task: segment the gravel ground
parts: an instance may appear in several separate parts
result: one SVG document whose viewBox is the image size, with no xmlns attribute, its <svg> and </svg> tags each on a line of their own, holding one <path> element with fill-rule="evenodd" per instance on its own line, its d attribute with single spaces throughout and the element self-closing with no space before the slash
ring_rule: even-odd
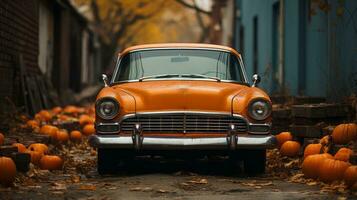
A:
<svg viewBox="0 0 357 200">
<path fill-rule="evenodd" d="M 60 173 L 52 173 L 44 170 L 42 176 L 36 183 L 29 183 L 28 186 L 16 186 L 10 189 L 4 188 L 0 188 L 0 199 L 94 199 L 108 200 L 111 199 L 203 199 L 207 200 L 214 199 L 262 199 L 266 200 L 271 199 L 342 199 L 357 199 L 353 194 L 341 194 L 321 192 L 319 186 L 309 186 L 305 184 L 293 183 L 283 180 L 277 178 L 273 178 L 268 174 L 255 177 L 248 177 L 238 169 L 234 169 L 225 161 L 168 161 L 147 159 L 133 162 L 123 169 L 119 174 L 108 176 L 102 176 L 98 175 L 94 166 L 90 167 L 86 175 L 81 175 L 75 176 L 72 174 Z"/>
</svg>

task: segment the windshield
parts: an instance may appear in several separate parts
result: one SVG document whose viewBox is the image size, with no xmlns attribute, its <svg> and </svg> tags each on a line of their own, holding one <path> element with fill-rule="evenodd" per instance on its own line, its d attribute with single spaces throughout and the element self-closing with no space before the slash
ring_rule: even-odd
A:
<svg viewBox="0 0 357 200">
<path fill-rule="evenodd" d="M 138 80 L 160 78 L 177 78 L 204 79 L 208 78 L 220 80 L 226 80 L 240 82 L 245 82 L 244 76 L 239 62 L 236 56 L 228 52 L 215 50 L 183 49 L 156 49 L 152 50 L 146 50 L 129 53 L 123 57 L 119 63 L 119 68 L 115 78 L 114 82 L 133 80 Z"/>
</svg>

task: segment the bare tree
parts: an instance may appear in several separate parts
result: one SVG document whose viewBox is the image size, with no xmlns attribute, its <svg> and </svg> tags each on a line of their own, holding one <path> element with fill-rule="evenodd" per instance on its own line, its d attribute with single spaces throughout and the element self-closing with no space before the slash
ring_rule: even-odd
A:
<svg viewBox="0 0 357 200">
<path fill-rule="evenodd" d="M 210 30 L 210 24 L 206 25 L 204 21 L 204 17 L 201 15 L 203 15 L 210 18 L 212 14 L 212 12 L 211 11 L 207 11 L 203 9 L 200 8 L 197 4 L 196 0 L 189 0 L 191 1 L 190 3 L 184 0 L 174 0 L 178 3 L 187 8 L 192 9 L 195 11 L 195 14 L 197 22 L 201 29 L 201 34 L 198 40 L 198 42 L 202 43 L 203 42 L 208 39 Z"/>
<path fill-rule="evenodd" d="M 165 1 L 161 1 L 156 8 L 149 12 L 145 12 L 145 14 L 135 11 L 138 8 L 131 9 L 123 5 L 122 1 L 109 0 L 105 3 L 111 4 L 104 14 L 101 11 L 100 5 L 98 4 L 98 0 L 90 0 L 90 7 L 93 17 L 93 22 L 94 28 L 96 32 L 99 36 L 102 42 L 102 65 L 106 67 L 110 66 L 113 62 L 113 57 L 118 50 L 118 46 L 121 44 L 125 44 L 130 41 L 135 37 L 135 33 L 128 34 L 128 30 L 135 24 L 141 21 L 150 19 L 153 16 L 161 9 Z M 143 2 L 138 5 L 139 9 L 151 6 L 149 1 L 148 3 Z"/>
</svg>

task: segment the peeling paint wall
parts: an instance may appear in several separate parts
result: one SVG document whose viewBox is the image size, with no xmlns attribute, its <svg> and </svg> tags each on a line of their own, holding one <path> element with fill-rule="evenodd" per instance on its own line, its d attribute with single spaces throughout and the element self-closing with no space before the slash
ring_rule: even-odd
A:
<svg viewBox="0 0 357 200">
<path fill-rule="evenodd" d="M 329 0 L 327 5 L 313 3 L 319 1 L 299 0 L 284 0 L 284 85 L 278 85 L 277 76 L 277 37 L 279 37 L 277 30 L 275 8 L 280 5 L 278 0 L 236 0 L 237 7 L 241 16 L 236 17 L 236 29 L 235 37 L 240 37 L 240 31 L 244 29 L 244 49 L 239 49 L 243 54 L 249 77 L 253 74 L 254 54 L 257 54 L 258 72 L 262 77 L 262 87 L 271 93 L 282 93 L 294 95 L 323 96 L 333 100 L 341 100 L 342 96 L 347 96 L 357 91 L 357 1 L 353 0 L 338 1 L 336 0 Z M 257 52 L 253 52 L 254 40 L 253 18 L 257 18 L 258 24 L 258 48 Z M 241 46 L 239 42 L 243 38 L 234 38 L 237 49 Z"/>
</svg>

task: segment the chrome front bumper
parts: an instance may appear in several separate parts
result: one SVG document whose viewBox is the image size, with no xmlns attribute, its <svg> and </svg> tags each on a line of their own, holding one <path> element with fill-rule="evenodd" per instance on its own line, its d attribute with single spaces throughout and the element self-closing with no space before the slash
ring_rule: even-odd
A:
<svg viewBox="0 0 357 200">
<path fill-rule="evenodd" d="M 235 139 L 233 141 L 230 136 L 225 137 L 195 138 L 183 138 L 161 137 L 142 137 L 140 140 L 140 146 L 137 145 L 135 141 L 135 137 L 127 136 L 112 136 L 92 135 L 89 139 L 89 143 L 92 147 L 101 148 L 135 149 L 152 150 L 180 150 L 184 149 L 191 150 L 197 150 L 234 149 L 263 149 L 272 148 L 276 145 L 276 140 L 274 136 L 268 135 L 251 135 L 248 134 L 244 135 L 235 135 Z"/>
</svg>

